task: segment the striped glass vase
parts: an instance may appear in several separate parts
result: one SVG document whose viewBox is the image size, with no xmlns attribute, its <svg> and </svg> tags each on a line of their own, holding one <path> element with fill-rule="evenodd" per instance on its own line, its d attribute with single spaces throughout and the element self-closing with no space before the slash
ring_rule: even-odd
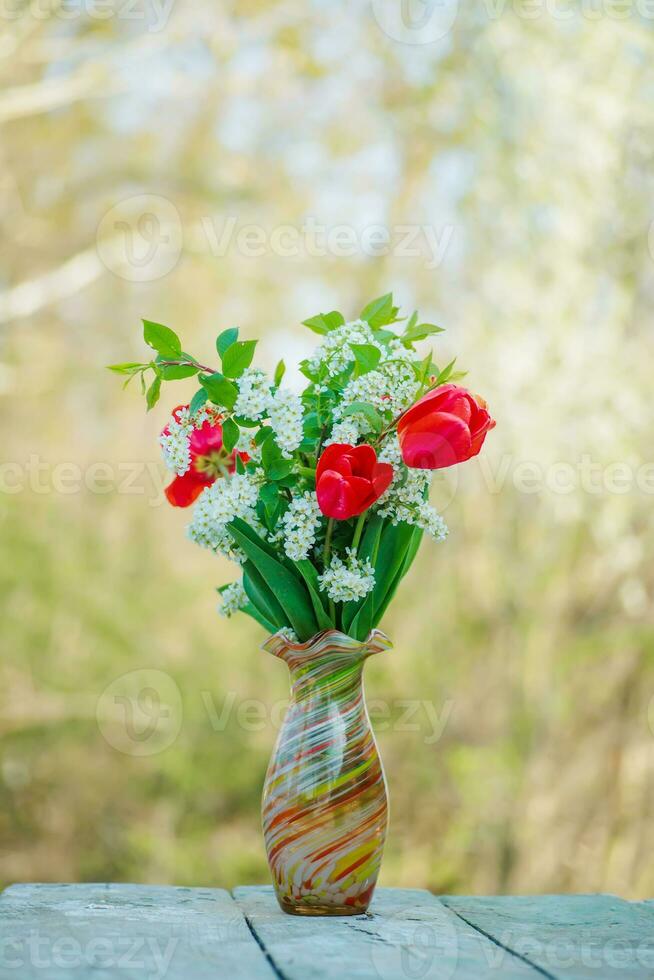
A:
<svg viewBox="0 0 654 980">
<path fill-rule="evenodd" d="M 291 701 L 267 772 L 263 795 L 263 826 L 268 859 L 279 904 L 285 912 L 302 915 L 348 915 L 364 913 L 371 900 L 380 867 L 387 826 L 388 806 L 384 773 L 365 704 L 362 675 L 365 660 L 373 654 L 389 649 L 391 645 L 385 634 L 374 630 L 365 642 L 359 642 L 335 630 L 320 633 L 304 644 L 291 643 L 280 634 L 272 635 L 263 648 L 286 662 L 291 674 Z"/>
</svg>

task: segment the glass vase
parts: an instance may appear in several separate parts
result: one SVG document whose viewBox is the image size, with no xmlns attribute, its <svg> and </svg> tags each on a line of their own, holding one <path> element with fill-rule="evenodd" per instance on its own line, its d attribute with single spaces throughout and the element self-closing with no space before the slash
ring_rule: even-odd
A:
<svg viewBox="0 0 654 980">
<path fill-rule="evenodd" d="M 365 912 L 371 900 L 379 872 L 388 819 L 388 801 L 383 769 L 365 703 L 362 673 L 367 657 L 392 647 L 389 639 L 379 631 L 373 631 L 364 643 L 333 630 L 320 633 L 304 644 L 290 642 L 279 632 L 264 643 L 264 649 L 286 662 L 290 670 L 291 700 L 266 774 L 262 805 L 263 827 L 268 859 L 279 905 L 287 913 L 302 915 L 351 915 Z"/>
</svg>

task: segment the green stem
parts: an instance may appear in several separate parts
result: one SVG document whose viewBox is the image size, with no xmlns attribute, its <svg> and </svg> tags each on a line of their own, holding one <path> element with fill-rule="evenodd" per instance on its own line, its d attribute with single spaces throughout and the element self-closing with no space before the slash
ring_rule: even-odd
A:
<svg viewBox="0 0 654 980">
<path fill-rule="evenodd" d="M 334 519 L 330 518 L 328 521 L 326 534 L 323 553 L 323 563 L 325 568 L 328 567 L 331 554 L 331 544 L 334 527 Z"/>
<path fill-rule="evenodd" d="M 184 359 L 178 359 L 174 360 L 168 359 L 162 360 L 158 362 L 159 366 L 192 366 L 204 373 L 209 374 L 218 373 L 215 369 L 201 364 L 196 360 L 192 358 L 186 358 Z"/>
<path fill-rule="evenodd" d="M 330 518 L 328 521 L 323 554 L 323 563 L 326 570 L 328 567 L 331 554 L 331 544 L 334 527 L 334 519 Z M 335 627 L 336 625 L 336 611 L 334 601 L 329 598 L 329 615 Z"/>
<path fill-rule="evenodd" d="M 362 534 L 363 529 L 367 515 L 365 511 L 359 517 L 355 529 L 352 542 L 352 548 L 355 553 L 357 553 Z"/>
</svg>

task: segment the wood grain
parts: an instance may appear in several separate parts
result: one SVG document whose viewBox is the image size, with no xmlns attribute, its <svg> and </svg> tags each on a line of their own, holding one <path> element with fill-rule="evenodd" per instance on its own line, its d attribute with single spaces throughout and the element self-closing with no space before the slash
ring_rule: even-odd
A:
<svg viewBox="0 0 654 980">
<path fill-rule="evenodd" d="M 275 974 L 231 896 L 225 890 L 114 884 L 86 884 L 78 885 L 14 885 L 0 896 L 0 980 L 146 980 L 240 980 L 271 980 Z"/>
<path fill-rule="evenodd" d="M 472 925 L 494 939 L 498 944 L 519 954 L 542 970 L 546 976 L 564 980 L 582 980 L 627 977 L 631 980 L 650 980 L 654 975 L 654 909 L 646 903 L 631 903 L 612 896 L 540 896 L 479 898 L 445 897 L 445 904 Z"/>
<path fill-rule="evenodd" d="M 259 941 L 265 948 L 280 975 L 289 980 L 407 980 L 481 980 L 492 977 L 505 980 L 537 980 L 539 972 L 510 953 L 501 949 L 451 912 L 429 892 L 421 890 L 377 889 L 368 914 L 330 919 L 289 916 L 280 911 L 271 887 L 240 887 L 233 894 Z"/>
</svg>

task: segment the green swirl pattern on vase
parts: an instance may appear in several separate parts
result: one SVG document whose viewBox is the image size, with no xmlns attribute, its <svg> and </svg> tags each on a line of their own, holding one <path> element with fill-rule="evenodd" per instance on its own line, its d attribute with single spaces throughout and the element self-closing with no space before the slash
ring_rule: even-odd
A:
<svg viewBox="0 0 654 980">
<path fill-rule="evenodd" d="M 287 662 L 291 676 L 291 701 L 266 776 L 263 797 L 263 825 L 267 853 L 278 901 L 284 911 L 296 914 L 319 915 L 361 914 L 368 908 L 378 876 L 387 827 L 388 805 L 384 773 L 365 704 L 362 675 L 364 662 L 370 656 L 392 647 L 384 633 L 374 630 L 363 643 L 334 630 L 321 632 L 306 643 L 292 643 L 280 632 L 271 637 L 262 648 Z"/>
</svg>

